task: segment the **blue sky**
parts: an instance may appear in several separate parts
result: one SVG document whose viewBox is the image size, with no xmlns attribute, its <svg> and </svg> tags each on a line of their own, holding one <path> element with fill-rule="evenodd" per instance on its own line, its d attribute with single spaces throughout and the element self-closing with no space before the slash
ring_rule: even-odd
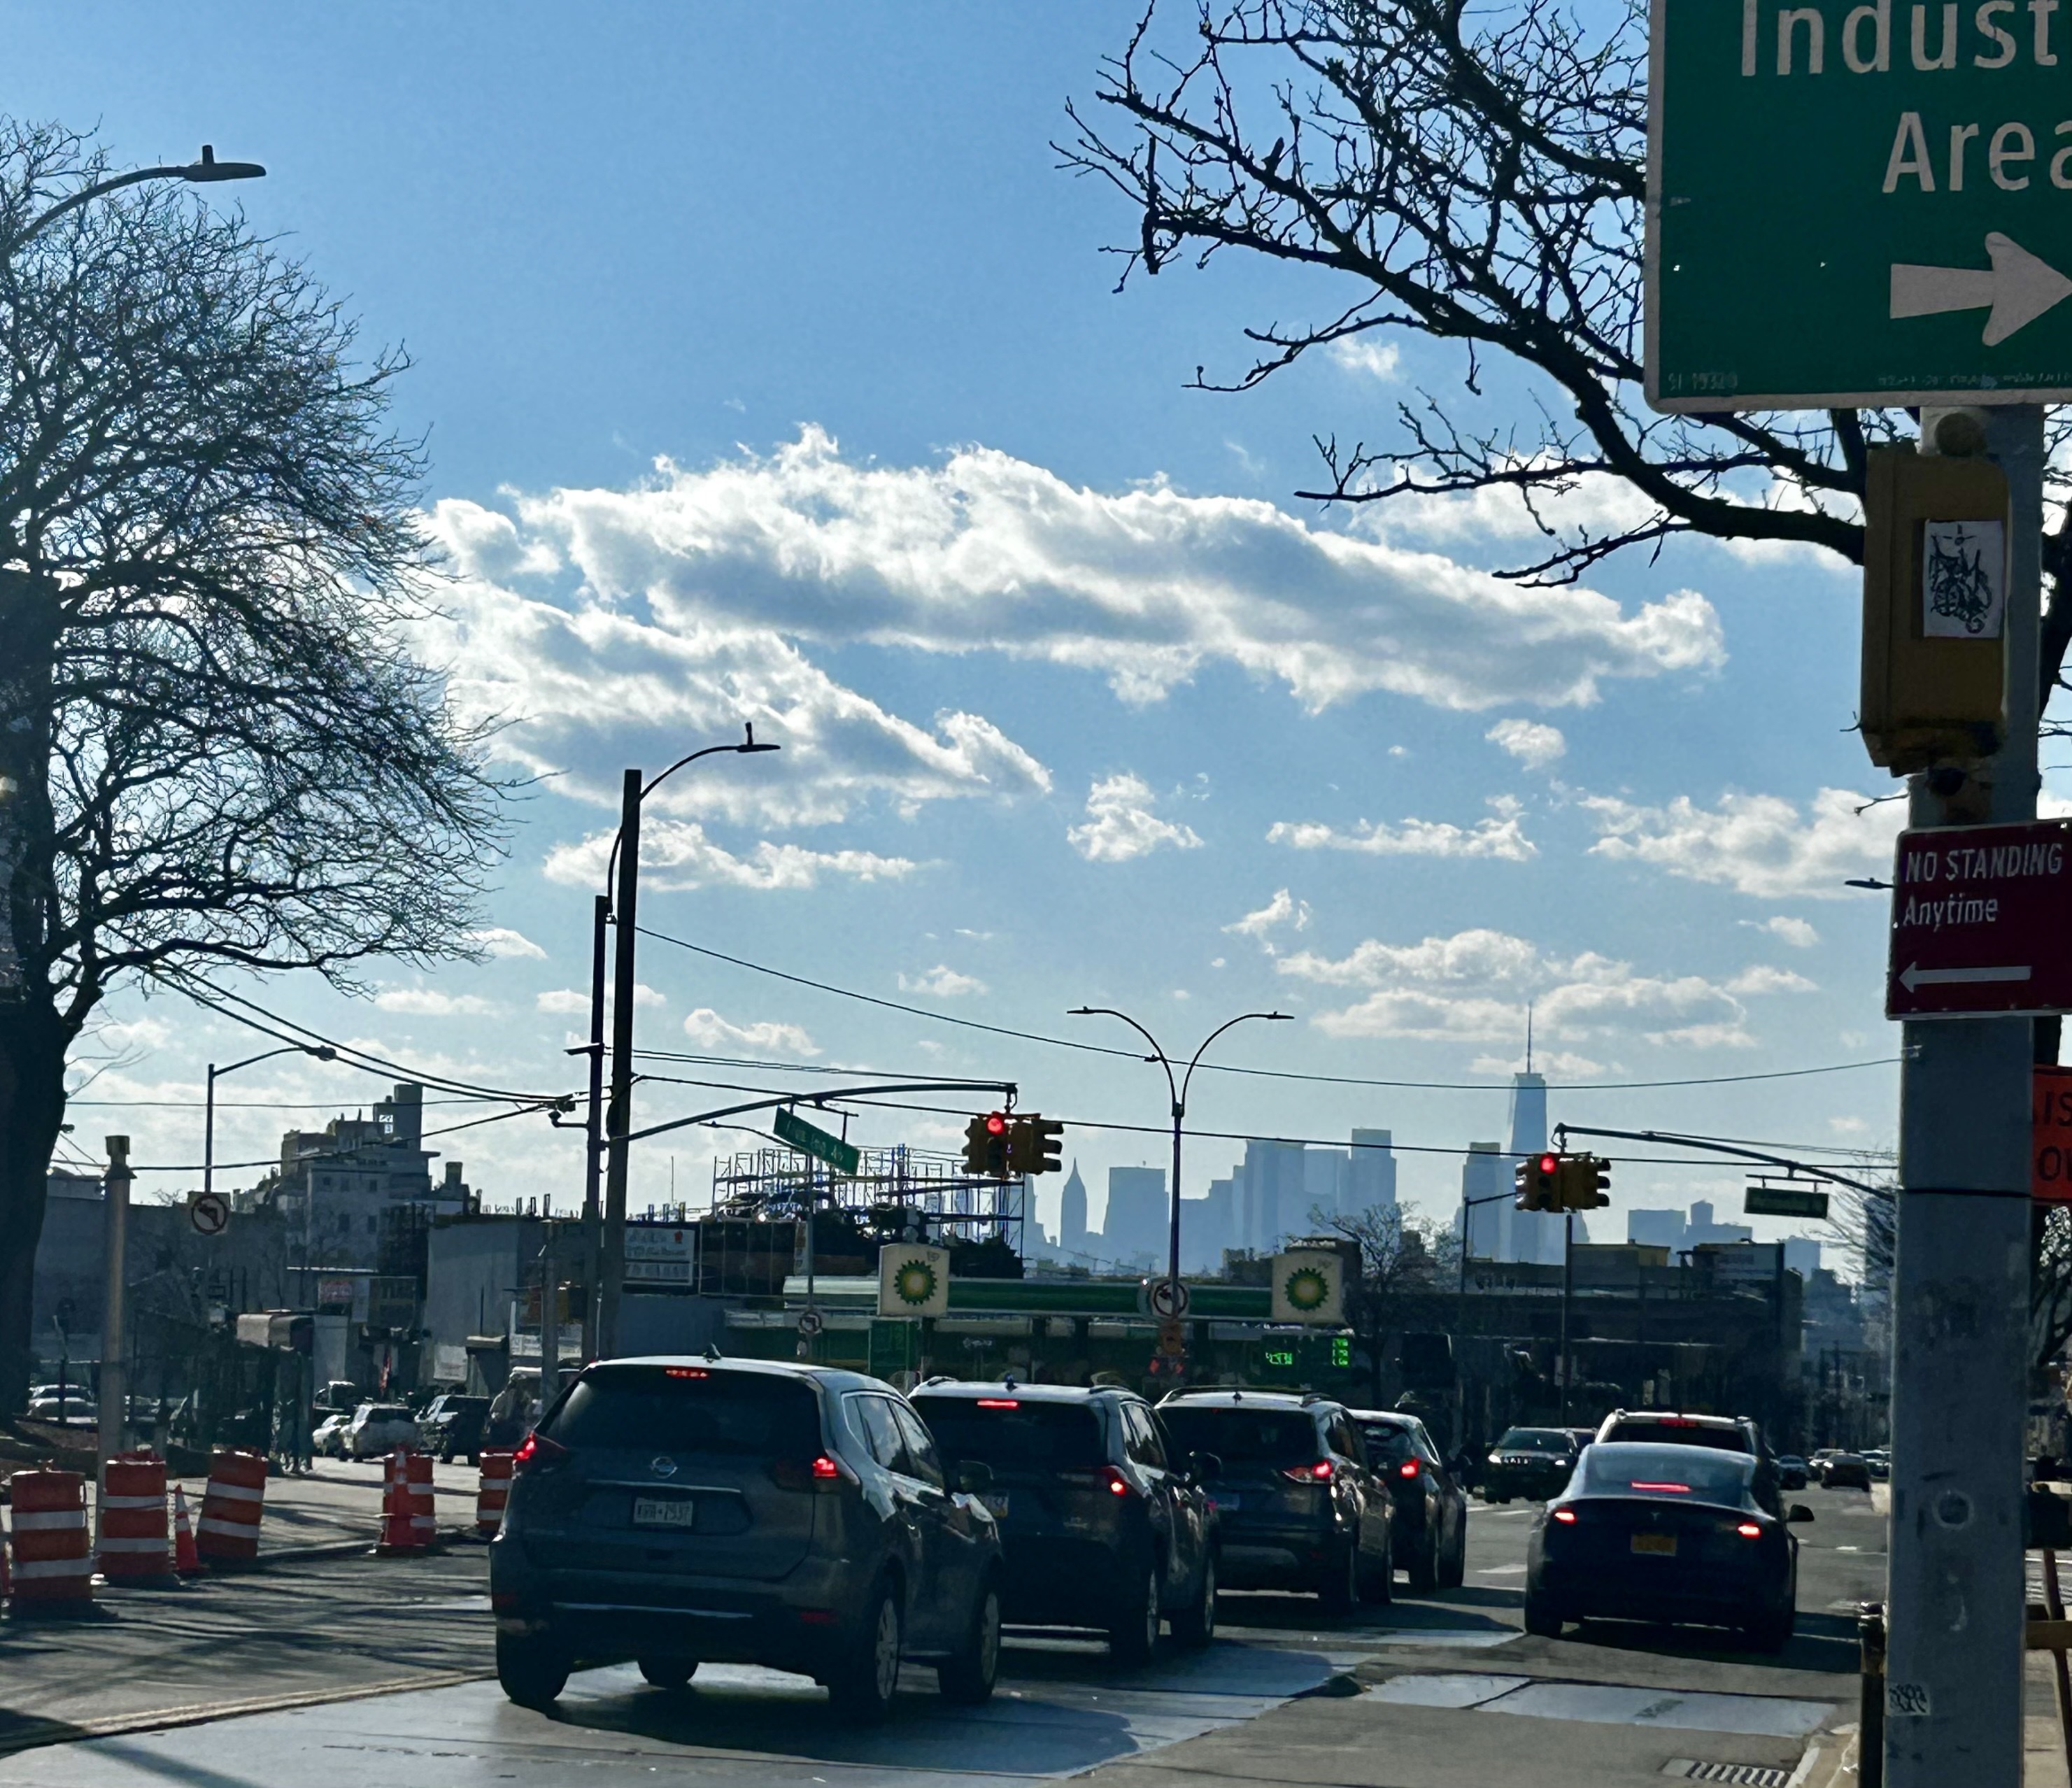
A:
<svg viewBox="0 0 2072 1788">
<path fill-rule="evenodd" d="M 1840 885 L 1885 865 L 1897 808 L 1852 809 L 1889 786 L 1853 741 L 1856 580 L 1844 567 L 1694 545 L 1603 567 L 1582 590 L 1531 591 L 1486 574 L 1527 549 L 1521 516 L 1495 503 L 1327 515 L 1289 495 L 1317 477 L 1312 434 L 1383 436 L 1395 402 L 1459 380 L 1448 354 L 1407 337 L 1357 361 L 1318 356 L 1242 397 L 1186 391 L 1196 364 L 1237 371 L 1244 325 L 1330 306 L 1322 282 L 1232 258 L 1112 290 L 1133 219 L 1048 148 L 1131 21 L 1125 8 L 359 6 L 323 14 L 207 5 L 10 9 L 11 107 L 100 131 L 120 162 L 188 158 L 202 141 L 271 170 L 235 196 L 360 314 L 366 342 L 408 346 L 397 420 L 429 435 L 428 504 L 453 557 L 449 623 L 426 633 L 463 704 L 506 715 L 512 759 L 535 775 L 488 918 L 498 956 L 430 975 L 376 965 L 371 1001 L 279 981 L 255 996 L 323 1032 L 495 1085 L 572 1087 L 567 991 L 586 984 L 589 902 L 621 765 L 659 765 L 751 719 L 785 753 L 687 771 L 652 815 L 643 919 L 730 955 L 960 1017 L 1120 1042 L 1067 1005 L 1122 1005 L 1181 1050 L 1234 1012 L 1276 1003 L 1301 1021 L 1233 1035 L 1225 1060 L 1469 1089 L 1353 1088 L 1203 1075 L 1192 1116 L 1207 1130 L 1323 1137 L 1393 1128 L 1405 1195 L 1436 1211 L 1457 1194 L 1459 1149 L 1498 1134 L 1531 1000 L 1559 1118 L 1853 1149 L 1890 1143 L 1892 1069 L 1679 1088 L 1560 1091 L 1560 1084 L 1738 1076 L 1890 1057 L 1897 1039 L 1879 1014 L 1884 906 Z M 1023 1105 L 1089 1122 L 1157 1124 L 1164 1100 L 1154 1070 L 888 1013 L 650 943 L 643 1042 L 734 1056 L 1018 1080 Z M 173 999 L 118 1001 L 74 1118 L 83 1145 L 123 1128 L 147 1165 L 198 1160 L 201 1068 L 261 1046 Z M 270 1155 L 282 1128 L 377 1096 L 368 1077 L 269 1063 L 223 1083 L 220 1157 Z M 579 1192 L 575 1143 L 531 1120 L 473 1130 L 450 1145 L 492 1199 Z M 1740 1201 L 1733 1170 L 1634 1164 L 1618 1174 L 1619 1204 Z M 1161 1159 L 1157 1138 L 1086 1127 L 1067 1135 L 1099 1204 L 1108 1165 Z M 870 1114 L 851 1134 L 943 1147 L 960 1122 Z M 701 1194 L 715 1142 L 682 1137 L 673 1157 L 679 1193 Z M 668 1193 L 668 1146 L 635 1156 L 635 1204 Z M 694 1088 L 643 1088 L 643 1120 L 698 1108 Z M 1242 1145 L 1191 1145 L 1190 1193 Z M 1523 413 L 1524 388 L 1499 377 L 1479 414 Z"/>
</svg>

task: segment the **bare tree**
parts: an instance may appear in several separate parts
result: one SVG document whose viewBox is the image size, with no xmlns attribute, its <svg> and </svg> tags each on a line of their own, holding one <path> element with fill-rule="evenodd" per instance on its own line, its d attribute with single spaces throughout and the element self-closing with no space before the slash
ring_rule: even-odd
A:
<svg viewBox="0 0 2072 1788">
<path fill-rule="evenodd" d="M 64 1114 L 67 1054 L 111 989 L 139 976 L 177 986 L 218 970 L 314 969 L 342 988 L 369 956 L 426 961 L 461 954 L 486 866 L 497 853 L 501 786 L 484 767 L 482 737 L 448 711 L 441 681 L 406 648 L 428 553 L 417 509 L 421 452 L 384 425 L 400 355 L 356 361 L 354 327 L 301 265 L 281 258 L 245 226 L 159 187 L 135 187 L 36 226 L 53 205 L 104 175 L 101 154 L 69 132 L 0 120 L 0 1410 L 18 1411 L 27 1382 L 31 1281 L 49 1158 Z"/>
<path fill-rule="evenodd" d="M 1372 1397 L 1380 1399 L 1383 1352 L 1388 1336 L 1401 1327 L 1406 1300 L 1449 1288 L 1459 1268 L 1459 1239 L 1449 1225 L 1410 1215 L 1393 1202 L 1343 1215 L 1314 1208 L 1310 1217 L 1320 1232 L 1355 1244 L 1359 1257 L 1359 1278 L 1347 1287 L 1346 1318 L 1368 1358 Z"/>
<path fill-rule="evenodd" d="M 1092 107 L 1068 108 L 1076 134 L 1057 146 L 1067 166 L 1112 183 L 1137 213 L 1122 277 L 1235 250 L 1317 272 L 1314 314 L 1249 327 L 1250 363 L 1221 380 L 1195 372 L 1203 389 L 1246 390 L 1308 353 L 1400 329 L 1459 346 L 1465 393 L 1398 403 L 1387 442 L 1318 436 L 1327 480 L 1305 498 L 1371 504 L 1411 492 L 1515 491 L 1539 524 L 1541 547 L 1503 574 L 1540 582 L 1572 582 L 1611 555 L 1687 534 L 1813 545 L 1859 562 L 1866 450 L 1913 432 L 1890 410 L 1659 417 L 1642 400 L 1642 229 L 1645 193 L 1646 7 L 1632 0 L 1597 11 L 1550 0 L 1508 0 L 1473 10 L 1460 0 L 1243 0 L 1231 5 L 1153 7 L 1101 72 Z M 2062 506 L 2043 549 L 2050 586 L 2041 682 L 2048 699 L 2072 635 L 2072 535 Z M 1491 362 L 1525 372 L 1530 420 L 1486 421 L 1471 413 Z M 1594 481 L 1624 487 L 1625 500 L 1564 506 L 1560 501 Z"/>
</svg>

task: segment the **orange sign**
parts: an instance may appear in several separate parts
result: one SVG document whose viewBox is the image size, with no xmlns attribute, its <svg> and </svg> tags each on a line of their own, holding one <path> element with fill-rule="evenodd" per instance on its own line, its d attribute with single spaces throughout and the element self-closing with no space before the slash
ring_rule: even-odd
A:
<svg viewBox="0 0 2072 1788">
<path fill-rule="evenodd" d="M 2072 1067 L 2038 1067 L 2033 1071 L 2033 1103 L 2032 1196 L 2037 1202 L 2072 1205 Z"/>
</svg>

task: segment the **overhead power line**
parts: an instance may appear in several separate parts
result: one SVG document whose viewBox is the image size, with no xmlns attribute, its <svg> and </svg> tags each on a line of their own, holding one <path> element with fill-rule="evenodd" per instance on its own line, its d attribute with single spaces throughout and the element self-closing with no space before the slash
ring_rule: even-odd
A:
<svg viewBox="0 0 2072 1788">
<path fill-rule="evenodd" d="M 636 927 L 642 935 L 756 973 L 834 996 L 948 1026 L 1023 1042 L 1130 1061 L 1148 1060 L 1137 1051 L 993 1024 L 939 1012 L 787 972 L 723 952 L 643 926 Z M 1900 1058 L 1889 1057 L 1788 1070 L 1652 1080 L 1556 1083 L 1564 1092 L 1665 1089 L 1779 1080 L 1897 1065 Z M 1488 1091 L 1498 1083 L 1490 1081 L 1463 1083 L 1336 1075 L 1203 1062 L 1200 1071 L 1301 1083 L 1413 1090 Z M 659 1058 L 709 1063 L 715 1058 L 642 1051 Z"/>
</svg>

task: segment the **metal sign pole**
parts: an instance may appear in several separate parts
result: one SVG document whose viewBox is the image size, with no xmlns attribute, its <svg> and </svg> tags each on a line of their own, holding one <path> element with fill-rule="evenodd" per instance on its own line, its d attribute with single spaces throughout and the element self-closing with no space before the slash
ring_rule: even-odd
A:
<svg viewBox="0 0 2072 1788">
<path fill-rule="evenodd" d="M 1904 1026 L 1897 1243 L 1891 1308 L 1893 1335 L 1889 1648 L 1885 1679 L 1885 1781 L 1893 1788 L 2016 1788 L 2023 1770 L 2023 1432 L 2026 1399 L 2033 1020 L 2021 1017 L 1962 1017 L 1911 1021 Z M 2041 406 L 1998 405 L 1988 413 L 1987 449 L 2009 477 L 2012 500 L 2007 604 L 2006 744 L 1991 767 L 1991 821 L 2029 819 L 2036 813 L 2043 427 Z M 1913 779 L 1911 822 L 1917 826 L 1963 823 L 1918 775 Z"/>
</svg>

